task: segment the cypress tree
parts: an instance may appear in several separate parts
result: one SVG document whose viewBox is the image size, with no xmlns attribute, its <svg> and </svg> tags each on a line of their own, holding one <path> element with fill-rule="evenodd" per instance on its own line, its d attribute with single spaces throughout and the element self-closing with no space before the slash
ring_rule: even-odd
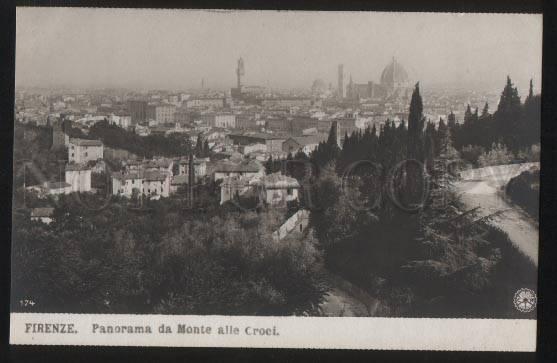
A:
<svg viewBox="0 0 557 363">
<path fill-rule="evenodd" d="M 521 112 L 521 103 L 517 88 L 513 86 L 512 82 L 509 76 L 507 76 L 507 82 L 502 92 L 497 110 L 494 114 L 494 135 L 501 135 L 503 141 L 512 151 L 516 152 L 520 145 L 520 140 L 519 135 L 522 130 L 520 126 Z"/>
<path fill-rule="evenodd" d="M 203 146 L 203 157 L 205 157 L 209 156 L 210 151 L 209 144 L 208 140 L 205 140 Z"/>
<path fill-rule="evenodd" d="M 202 157 L 203 153 L 203 137 L 201 133 L 199 133 L 197 139 L 195 149 L 195 155 L 198 157 Z"/>
<path fill-rule="evenodd" d="M 417 159 L 423 161 L 423 157 L 422 153 L 423 147 L 423 133 L 425 120 L 423 116 L 423 106 L 422 99 L 419 88 L 419 81 L 415 86 L 411 99 L 409 110 L 408 123 L 408 159 Z"/>
<path fill-rule="evenodd" d="M 452 110 L 448 116 L 448 127 L 450 128 L 454 128 L 456 125 L 456 117 Z"/>
<path fill-rule="evenodd" d="M 264 165 L 266 174 L 271 174 L 273 171 L 273 160 L 272 156 L 269 156 L 268 160 L 266 161 Z"/>
<path fill-rule="evenodd" d="M 481 117 L 484 118 L 488 116 L 489 114 L 489 106 L 487 100 L 482 111 Z"/>
</svg>

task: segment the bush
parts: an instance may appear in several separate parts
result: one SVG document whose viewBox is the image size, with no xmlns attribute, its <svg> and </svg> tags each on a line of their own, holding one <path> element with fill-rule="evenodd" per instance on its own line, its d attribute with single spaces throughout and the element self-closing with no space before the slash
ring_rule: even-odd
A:
<svg viewBox="0 0 557 363">
<path fill-rule="evenodd" d="M 498 144 L 493 143 L 490 151 L 484 153 L 478 157 L 478 162 L 479 166 L 484 167 L 488 166 L 508 164 L 512 162 L 514 158 L 513 153 L 507 149 L 507 148 L 504 144 L 496 143 Z"/>
<path fill-rule="evenodd" d="M 535 144 L 527 148 L 521 149 L 518 153 L 517 157 L 520 161 L 527 162 L 539 162 L 540 160 L 540 144 Z"/>
<path fill-rule="evenodd" d="M 483 147 L 476 145 L 468 145 L 464 147 L 463 147 L 460 154 L 462 159 L 474 165 L 478 165 L 478 160 L 479 158 L 485 151 Z"/>
<path fill-rule="evenodd" d="M 540 173 L 538 169 L 534 171 L 526 171 L 511 179 L 506 186 L 506 193 L 511 199 L 514 202 L 522 208 L 531 216 L 537 220 L 539 217 L 539 181 Z"/>
</svg>

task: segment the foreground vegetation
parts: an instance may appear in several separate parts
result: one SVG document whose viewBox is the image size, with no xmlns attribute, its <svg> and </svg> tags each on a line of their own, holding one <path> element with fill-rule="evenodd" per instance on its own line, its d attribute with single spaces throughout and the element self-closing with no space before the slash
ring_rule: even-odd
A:
<svg viewBox="0 0 557 363">
<path fill-rule="evenodd" d="M 518 204 L 523 210 L 536 220 L 539 220 L 539 187 L 540 173 L 539 169 L 534 171 L 525 171 L 510 180 L 506 187 L 506 193 L 514 203 Z"/>
<path fill-rule="evenodd" d="M 504 139 L 494 138 L 507 116 L 524 126 L 531 116 L 518 118 L 511 111 L 522 107 L 509 80 L 497 111 L 486 125 L 475 123 L 466 127 L 440 121 L 438 125 L 424 120 L 418 84 L 412 96 L 408 121 L 397 125 L 389 121 L 379 130 L 371 129 L 345 136 L 342 149 L 338 147 L 334 126 L 329 137 L 308 159 L 303 153 L 290 156 L 290 160 L 310 162 L 317 167 L 314 173 L 303 165 L 294 163 L 281 168 L 280 162 L 269 160 L 266 164 L 267 172 L 282 171 L 298 179 L 303 186 L 300 204 L 283 211 L 260 208 L 249 211 L 219 204 L 217 185 L 210 184 L 198 192 L 198 204 L 194 210 L 178 196 L 157 201 L 140 201 L 114 198 L 108 204 L 98 195 L 67 195 L 56 201 L 53 222 L 49 225 L 30 220 L 29 209 L 15 209 L 13 223 L 12 302 L 14 311 L 107 313 L 222 314 L 263 315 L 318 315 L 327 289 L 320 276 L 323 266 L 353 283 L 381 301 L 377 314 L 383 316 L 533 318 L 535 313 L 519 313 L 511 303 L 516 289 L 526 287 L 536 291 L 537 267 L 515 248 L 504 233 L 489 224 L 489 218 L 481 218 L 472 210 L 465 210 L 452 190 L 453 173 L 450 167 L 461 163 L 469 145 L 464 137 L 470 130 L 488 125 L 492 138 L 477 146 L 496 145 L 490 150 L 477 153 L 476 163 L 507 162 L 507 152 L 518 153 L 533 146 L 517 137 L 523 128 L 506 130 Z M 56 158 L 55 152 L 41 152 L 47 143 L 42 128 L 31 132 L 37 142 L 27 147 L 29 140 L 22 136 L 19 142 L 16 128 L 17 157 L 37 159 L 46 173 Z M 282 221 L 299 207 L 310 208 L 310 232 L 275 241 L 272 235 Z M 92 133 L 108 144 L 118 145 L 134 135 L 112 133 L 110 126 L 101 123 Z M 509 185 L 508 192 L 515 200 L 525 184 L 533 188 L 535 176 L 522 176 Z M 26 199 L 27 207 L 46 206 L 49 201 L 40 201 L 30 197 Z M 22 190 L 15 190 L 16 203 L 22 199 Z M 152 150 L 147 144 L 141 144 L 139 149 Z M 35 305 L 20 304 L 31 299 Z"/>
<path fill-rule="evenodd" d="M 27 299 L 35 301 L 31 311 L 50 312 L 204 314 L 284 315 L 315 312 L 324 292 L 318 274 L 321 257 L 312 238 L 287 238 L 279 243 L 273 240 L 272 233 L 282 220 L 282 216 L 272 211 L 240 212 L 230 209 L 217 214 L 216 210 L 192 211 L 185 208 L 182 200 L 149 201 L 140 208 L 128 205 L 125 200 L 115 200 L 102 210 L 94 210 L 103 204 L 99 198 L 69 195 L 58 201 L 51 225 L 30 221 L 28 211 L 16 212 L 14 216 L 12 286 L 12 299 L 14 311 L 30 311 L 18 302 Z"/>
</svg>

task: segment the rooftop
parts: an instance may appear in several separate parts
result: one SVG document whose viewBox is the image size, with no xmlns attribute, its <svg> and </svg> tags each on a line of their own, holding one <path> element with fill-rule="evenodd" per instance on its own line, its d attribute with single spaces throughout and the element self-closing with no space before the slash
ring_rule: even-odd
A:
<svg viewBox="0 0 557 363">
<path fill-rule="evenodd" d="M 31 217 L 48 217 L 52 216 L 53 212 L 54 212 L 54 208 L 48 207 L 45 207 L 41 208 L 33 208 L 31 211 Z"/>
<path fill-rule="evenodd" d="M 70 163 L 66 165 L 65 170 L 68 171 L 76 171 L 91 170 L 91 168 L 86 164 L 82 164 Z"/>
<path fill-rule="evenodd" d="M 247 172 L 256 173 L 260 171 L 260 165 L 254 161 L 250 160 L 246 160 L 248 161 L 243 161 L 239 163 L 235 163 L 228 161 L 222 161 L 216 164 L 213 169 L 216 172 L 224 172 L 228 173 L 233 172 Z"/>
<path fill-rule="evenodd" d="M 172 178 L 171 183 L 173 185 L 180 185 L 187 184 L 188 182 L 188 175 L 177 175 Z"/>
<path fill-rule="evenodd" d="M 302 146 L 316 144 L 327 140 L 328 135 L 326 134 L 318 134 L 318 135 L 296 136 L 291 137 L 288 139 L 291 139 L 295 141 L 300 145 Z"/>
<path fill-rule="evenodd" d="M 267 175 L 260 178 L 258 184 L 263 185 L 267 189 L 276 189 L 295 188 L 299 188 L 300 186 L 298 182 L 295 178 L 290 177 L 280 174 L 280 172 Z"/>
<path fill-rule="evenodd" d="M 260 133 L 232 133 L 227 136 L 232 137 L 242 137 L 258 139 L 269 140 L 285 139 L 288 138 L 284 135 L 263 133 L 259 132 Z"/>
<path fill-rule="evenodd" d="M 141 170 L 137 172 L 126 173 L 118 172 L 111 173 L 112 177 L 121 180 L 130 180 L 143 179 L 147 181 L 163 181 L 167 179 L 169 175 L 168 173 L 156 170 L 152 171 L 145 171 Z"/>
<path fill-rule="evenodd" d="M 164 172 L 156 171 L 145 171 L 143 174 L 145 180 L 148 181 L 163 181 L 167 179 L 168 178 L 168 174 Z"/>
<path fill-rule="evenodd" d="M 120 180 L 127 180 L 142 179 L 142 177 L 141 173 L 135 172 L 131 173 L 113 172 L 111 175 L 112 177 L 117 179 Z"/>
<path fill-rule="evenodd" d="M 71 185 L 65 182 L 45 182 L 45 187 L 49 189 L 59 189 L 64 188 L 72 186 Z"/>
<path fill-rule="evenodd" d="M 75 145 L 78 146 L 103 146 L 103 143 L 99 140 L 92 140 L 84 139 L 72 138 L 71 140 L 70 138 L 70 143 Z"/>
</svg>

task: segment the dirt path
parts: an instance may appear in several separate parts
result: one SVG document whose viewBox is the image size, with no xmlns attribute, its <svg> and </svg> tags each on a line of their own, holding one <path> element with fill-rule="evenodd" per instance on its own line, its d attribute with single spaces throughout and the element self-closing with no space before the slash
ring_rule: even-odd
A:
<svg viewBox="0 0 557 363">
<path fill-rule="evenodd" d="M 379 301 L 341 277 L 327 271 L 325 271 L 326 277 L 331 287 L 330 291 L 326 295 L 325 300 L 320 307 L 324 315 L 329 316 L 353 316 L 357 317 L 368 316 L 374 316 L 379 305 Z"/>
</svg>

